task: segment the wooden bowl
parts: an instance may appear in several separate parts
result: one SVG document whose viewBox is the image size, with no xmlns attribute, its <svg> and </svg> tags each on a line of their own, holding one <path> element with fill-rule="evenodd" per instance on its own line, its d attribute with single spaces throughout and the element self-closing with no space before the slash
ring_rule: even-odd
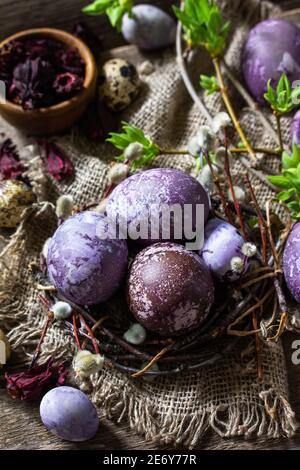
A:
<svg viewBox="0 0 300 470">
<path fill-rule="evenodd" d="M 31 136 L 43 136 L 61 133 L 69 129 L 80 118 L 95 95 L 97 80 L 97 69 L 95 60 L 89 48 L 80 40 L 73 35 L 64 31 L 50 28 L 39 28 L 22 31 L 9 37 L 0 43 L 0 47 L 13 40 L 18 39 L 22 39 L 36 36 L 50 38 L 61 42 L 72 48 L 77 48 L 86 65 L 86 70 L 83 88 L 79 93 L 72 98 L 50 107 L 31 110 L 25 110 L 20 106 L 8 101 L 0 104 L 0 115 L 10 124 L 16 128 Z"/>
</svg>

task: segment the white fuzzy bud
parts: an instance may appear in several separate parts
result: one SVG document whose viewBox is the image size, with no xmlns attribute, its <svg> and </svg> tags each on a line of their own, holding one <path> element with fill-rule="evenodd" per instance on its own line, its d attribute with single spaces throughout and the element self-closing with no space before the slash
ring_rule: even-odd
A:
<svg viewBox="0 0 300 470">
<path fill-rule="evenodd" d="M 83 377 L 88 377 L 102 370 L 104 363 L 104 357 L 99 354 L 94 354 L 86 350 L 82 350 L 77 353 L 73 360 L 73 368 L 75 372 L 76 376 Z"/>
<path fill-rule="evenodd" d="M 257 248 L 253 243 L 247 242 L 242 246 L 242 253 L 246 256 L 250 258 L 251 257 L 255 256 L 257 252 Z"/>
<path fill-rule="evenodd" d="M 212 189 L 214 182 L 213 183 L 213 178 L 209 165 L 204 165 L 204 166 L 201 171 L 197 178 L 198 181 L 209 190 Z M 219 170 L 215 165 L 212 165 L 213 171 L 216 173 L 214 174 L 218 174 Z"/>
<path fill-rule="evenodd" d="M 231 270 L 235 273 L 242 273 L 244 269 L 244 263 L 243 259 L 237 256 L 232 258 L 230 263 L 231 267 Z"/>
<path fill-rule="evenodd" d="M 198 144 L 202 150 L 207 152 L 214 149 L 216 141 L 216 136 L 215 134 L 209 126 L 201 126 L 198 131 L 197 134 L 197 140 Z"/>
<path fill-rule="evenodd" d="M 123 336 L 126 341 L 131 344 L 138 345 L 142 344 L 145 341 L 146 337 L 146 331 L 144 327 L 138 323 L 135 323 L 125 332 Z"/>
<path fill-rule="evenodd" d="M 104 198 L 93 210 L 96 212 L 101 213 L 99 214 L 104 214 L 106 212 L 106 208 L 108 200 L 108 198 Z"/>
<path fill-rule="evenodd" d="M 220 130 L 225 128 L 231 125 L 231 119 L 229 115 L 225 112 L 220 112 L 214 117 L 212 125 L 213 131 L 217 134 Z"/>
<path fill-rule="evenodd" d="M 144 150 L 144 148 L 142 144 L 138 142 L 131 142 L 126 148 L 124 152 L 124 156 L 125 160 L 131 161 L 139 159 L 142 155 Z"/>
<path fill-rule="evenodd" d="M 59 219 L 66 219 L 72 215 L 72 212 L 74 208 L 74 202 L 72 196 L 66 195 L 62 195 L 57 199 L 56 204 L 56 214 Z"/>
<path fill-rule="evenodd" d="M 129 174 L 129 169 L 128 165 L 121 163 L 116 163 L 109 169 L 108 174 L 108 180 L 110 184 L 116 184 L 116 185 L 120 183 L 127 178 L 128 172 Z"/>
<path fill-rule="evenodd" d="M 244 203 L 246 199 L 246 194 L 243 188 L 242 188 L 238 186 L 233 186 L 234 193 L 236 198 L 237 202 L 242 203 Z M 234 202 L 230 189 L 228 189 L 227 194 L 228 198 L 230 201 Z"/>
<path fill-rule="evenodd" d="M 67 302 L 59 301 L 58 301 L 51 307 L 51 311 L 52 311 L 56 320 L 64 320 L 70 317 L 70 316 L 72 312 L 72 307 Z"/>
<path fill-rule="evenodd" d="M 199 154 L 201 150 L 200 145 L 199 145 L 197 136 L 193 136 L 189 141 L 187 147 L 189 154 L 195 157 L 199 156 Z"/>
<path fill-rule="evenodd" d="M 49 246 L 52 239 L 50 238 L 48 238 L 45 242 L 42 249 L 42 254 L 45 260 L 46 258 L 47 260 Z"/>
</svg>

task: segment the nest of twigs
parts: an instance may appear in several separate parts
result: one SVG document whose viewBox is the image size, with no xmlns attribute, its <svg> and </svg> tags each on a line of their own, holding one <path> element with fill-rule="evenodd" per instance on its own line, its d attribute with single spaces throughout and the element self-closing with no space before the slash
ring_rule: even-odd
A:
<svg viewBox="0 0 300 470">
<path fill-rule="evenodd" d="M 82 348 L 101 351 L 108 363 L 137 377 L 143 375 L 170 375 L 189 370 L 196 370 L 216 362 L 229 352 L 241 337 L 252 336 L 256 337 L 257 363 L 258 376 L 262 377 L 263 373 L 260 355 L 262 341 L 277 341 L 283 332 L 287 318 L 287 309 L 282 284 L 281 258 L 284 244 L 291 225 L 290 219 L 283 225 L 271 209 L 272 201 L 268 202 L 263 210 L 259 206 L 249 179 L 246 175 L 245 180 L 251 196 L 251 203 L 247 206 L 226 200 L 221 186 L 216 185 L 217 190 L 212 199 L 213 205 L 212 212 L 219 217 L 227 218 L 243 233 L 246 240 L 255 243 L 258 252 L 251 261 L 249 270 L 235 283 L 221 286 L 217 289 L 218 295 L 206 324 L 187 335 L 181 337 L 165 338 L 150 332 L 145 342 L 137 347 L 129 343 L 122 337 L 134 320 L 126 305 L 125 292 L 119 292 L 115 298 L 100 306 L 84 307 L 72 304 L 74 316 L 60 324 L 75 339 L 77 344 Z M 56 300 L 65 300 L 50 286 L 44 287 L 38 286 L 44 292 L 38 296 L 48 311 Z M 250 227 L 247 221 L 254 216 L 258 219 L 258 226 L 254 229 Z M 40 271 L 38 277 L 42 281 Z"/>
</svg>

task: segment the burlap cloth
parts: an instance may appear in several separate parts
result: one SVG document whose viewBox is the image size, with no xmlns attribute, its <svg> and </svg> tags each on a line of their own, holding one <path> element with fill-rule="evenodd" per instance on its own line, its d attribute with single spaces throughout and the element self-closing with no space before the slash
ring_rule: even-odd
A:
<svg viewBox="0 0 300 470">
<path fill-rule="evenodd" d="M 201 444 L 201 439 L 210 427 L 223 437 L 242 435 L 246 436 L 293 436 L 296 426 L 293 412 L 288 401 L 288 387 L 285 361 L 281 344 L 264 344 L 262 354 L 264 377 L 262 382 L 257 379 L 255 347 L 251 340 L 237 345 L 234 350 L 216 364 L 172 378 L 162 377 L 152 381 L 134 380 L 123 373 L 106 366 L 102 373 L 93 377 L 92 398 L 99 408 L 99 413 L 120 421 L 125 419 L 135 431 L 156 442 L 192 447 Z M 50 203 L 41 202 L 29 211 L 24 221 L 11 238 L 1 257 L 1 294 L 0 325 L 7 330 L 15 353 L 30 356 L 37 343 L 45 317 L 28 271 L 28 264 L 37 260 L 44 241 L 53 233 L 56 222 Z M 181 80 L 173 51 L 167 51 L 157 59 L 152 59 L 156 70 L 150 75 L 143 77 L 144 85 L 140 96 L 123 118 L 140 127 L 156 141 L 166 147 L 184 147 L 199 125 L 205 121 L 189 97 Z M 108 144 L 94 145 L 85 139 L 79 129 L 75 128 L 67 135 L 55 139 L 71 157 L 76 167 L 76 178 L 71 184 L 57 184 L 46 177 L 39 195 L 40 200 L 54 202 L 58 194 L 71 194 L 78 205 L 101 196 L 107 183 L 106 179 L 108 164 L 114 157 L 114 150 Z M 223 11 L 234 21 L 226 59 L 238 75 L 241 47 L 250 25 L 261 19 L 279 12 L 269 3 L 257 0 L 229 0 L 222 3 Z M 57 359 L 71 359 L 75 350 L 72 339 L 58 326 L 53 325 L 47 333 L 43 346 L 42 359 L 51 355 Z M 233 94 L 240 117 L 253 144 L 259 146 L 275 144 L 261 125 L 254 111 L 245 108 L 238 96 Z M 200 72 L 207 73 L 210 69 L 209 60 L 205 53 L 196 53 L 190 64 L 191 73 L 197 83 Z M 192 172 L 195 160 L 182 156 L 161 158 L 157 165 L 177 167 Z M 0 121 L 0 130 L 17 142 L 21 151 L 26 139 Z M 261 204 L 271 195 L 270 190 L 258 180 L 252 178 Z M 212 115 L 223 109 L 219 96 L 204 99 Z M 285 140 L 289 140 L 289 120 L 284 123 Z M 245 170 L 237 162 L 233 172 L 238 175 Z M 268 163 L 274 170 L 277 164 L 268 157 Z M 39 169 L 33 164 L 31 170 L 32 177 Z"/>
</svg>

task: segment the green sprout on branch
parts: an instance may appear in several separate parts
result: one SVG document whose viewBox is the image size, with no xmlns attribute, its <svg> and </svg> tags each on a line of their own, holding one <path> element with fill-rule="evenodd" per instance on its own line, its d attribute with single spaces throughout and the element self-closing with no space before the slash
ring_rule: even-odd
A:
<svg viewBox="0 0 300 470">
<path fill-rule="evenodd" d="M 173 9 L 175 14 L 183 26 L 184 34 L 185 39 L 190 47 L 199 46 L 204 46 L 213 57 L 217 57 L 222 56 L 226 45 L 226 42 L 230 27 L 230 21 L 223 22 L 220 8 L 215 3 L 213 0 L 185 0 L 182 10 L 174 5 Z"/>
<path fill-rule="evenodd" d="M 300 220 L 300 147 L 294 144 L 292 155 L 284 151 L 282 154 L 282 170 L 281 175 L 268 176 L 268 180 L 273 184 L 283 190 L 276 195 L 278 200 L 285 203 L 290 211 L 291 215 L 294 220 Z"/>
<path fill-rule="evenodd" d="M 127 13 L 131 18 L 132 16 L 133 0 L 95 0 L 94 2 L 87 6 L 82 9 L 85 14 L 96 16 L 106 14 L 108 17 L 112 26 L 115 27 L 120 33 L 122 26 L 122 22 L 123 16 Z"/>
<path fill-rule="evenodd" d="M 125 161 L 131 158 L 130 164 L 133 171 L 139 168 L 142 168 L 150 164 L 161 152 L 160 147 L 149 139 L 142 130 L 135 126 L 122 121 L 122 133 L 110 133 L 110 137 L 106 140 L 114 145 L 119 150 L 123 152 L 117 159 L 119 161 Z"/>
<path fill-rule="evenodd" d="M 268 81 L 267 89 L 267 93 L 265 93 L 264 98 L 269 104 L 275 114 L 280 115 L 287 114 L 299 106 L 300 102 L 300 87 L 293 88 L 288 78 L 284 72 L 280 79 L 276 88 L 273 88 L 271 84 L 271 80 Z"/>
<path fill-rule="evenodd" d="M 206 95 L 208 96 L 213 94 L 216 92 L 220 91 L 220 88 L 217 80 L 215 76 L 210 76 L 212 77 L 205 75 L 201 75 L 199 85 L 200 83 L 200 87 L 206 90 Z"/>
</svg>

